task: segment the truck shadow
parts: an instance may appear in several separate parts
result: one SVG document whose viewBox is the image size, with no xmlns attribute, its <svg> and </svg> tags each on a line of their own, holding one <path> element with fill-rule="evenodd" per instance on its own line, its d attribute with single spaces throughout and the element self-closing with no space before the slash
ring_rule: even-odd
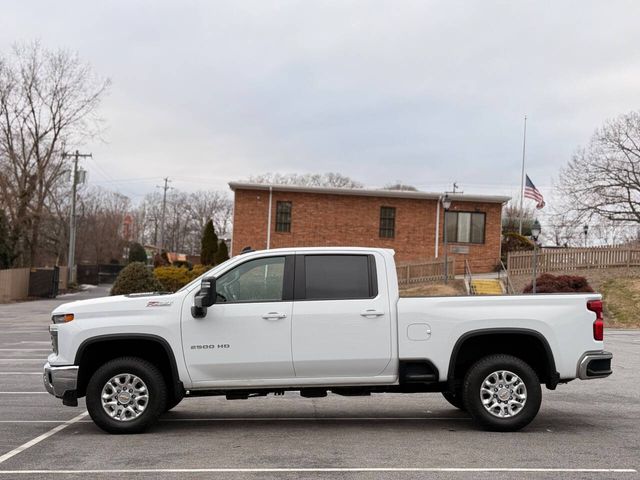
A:
<svg viewBox="0 0 640 480">
<path fill-rule="evenodd" d="M 366 433 L 372 430 L 379 433 L 387 431 L 392 433 L 420 431 L 447 432 L 480 432 L 491 435 L 506 435 L 498 432 L 483 432 L 464 412 L 452 411 L 441 415 L 417 416 L 333 416 L 271 416 L 249 415 L 235 416 L 231 415 L 207 416 L 195 416 L 182 412 L 177 413 L 171 412 L 162 416 L 149 432 L 161 432 L 192 431 L 204 429 L 224 429 L 228 431 L 244 431 L 285 430 L 291 432 L 313 429 L 339 429 L 343 432 L 354 431 Z M 512 434 L 549 433 L 579 433 L 598 432 L 608 427 L 587 421 L 583 417 L 573 416 L 547 415 L 541 414 L 528 426 L 519 432 Z"/>
</svg>

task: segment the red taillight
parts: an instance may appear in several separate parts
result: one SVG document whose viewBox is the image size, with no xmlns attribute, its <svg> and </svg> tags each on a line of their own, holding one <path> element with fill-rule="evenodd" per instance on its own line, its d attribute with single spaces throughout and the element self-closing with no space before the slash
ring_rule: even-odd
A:
<svg viewBox="0 0 640 480">
<path fill-rule="evenodd" d="M 603 305 L 601 300 L 591 300 L 587 302 L 587 309 L 596 313 L 596 319 L 593 324 L 593 334 L 594 340 L 603 341 L 604 335 L 604 323 L 602 313 Z"/>
</svg>

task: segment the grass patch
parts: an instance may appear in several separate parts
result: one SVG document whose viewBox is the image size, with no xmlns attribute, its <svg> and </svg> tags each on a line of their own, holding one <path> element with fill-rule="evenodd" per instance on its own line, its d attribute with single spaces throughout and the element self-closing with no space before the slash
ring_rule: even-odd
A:
<svg viewBox="0 0 640 480">
<path fill-rule="evenodd" d="M 602 283 L 600 290 L 603 296 L 604 304 L 604 317 L 607 326 L 623 328 L 636 328 L 640 327 L 640 279 L 636 278 L 618 278 L 607 280 Z"/>
<path fill-rule="evenodd" d="M 400 292 L 400 297 L 410 297 L 433 296 L 455 296 L 466 295 L 466 290 L 464 286 L 464 282 L 461 280 L 451 280 L 448 284 L 440 283 L 434 283 L 424 284 L 417 286 L 405 287 L 401 287 Z"/>
</svg>

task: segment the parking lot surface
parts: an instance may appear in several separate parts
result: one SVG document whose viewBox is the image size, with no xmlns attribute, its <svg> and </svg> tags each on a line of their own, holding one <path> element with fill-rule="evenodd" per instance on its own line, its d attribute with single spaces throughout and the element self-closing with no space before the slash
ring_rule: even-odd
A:
<svg viewBox="0 0 640 480">
<path fill-rule="evenodd" d="M 144 435 L 111 436 L 98 429 L 87 417 L 83 399 L 77 408 L 66 407 L 44 391 L 40 371 L 50 350 L 48 329 L 50 311 L 62 302 L 107 294 L 105 287 L 53 300 L 0 305 L 0 478 L 230 478 L 452 478 L 477 479 L 516 478 L 639 478 L 640 458 L 640 331 L 606 331 L 606 348 L 614 352 L 614 374 L 607 379 L 589 382 L 575 381 L 552 392 L 545 389 L 540 413 L 530 426 L 518 433 L 491 433 L 477 430 L 465 414 L 449 406 L 439 394 L 387 394 L 349 398 L 332 395 L 318 399 L 304 399 L 291 392 L 283 396 L 231 401 L 216 397 L 186 399 Z"/>
</svg>

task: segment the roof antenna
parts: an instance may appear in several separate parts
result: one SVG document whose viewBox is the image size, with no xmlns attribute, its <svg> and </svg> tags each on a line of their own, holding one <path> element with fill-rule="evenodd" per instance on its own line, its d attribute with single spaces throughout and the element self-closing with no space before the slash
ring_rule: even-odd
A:
<svg viewBox="0 0 640 480">
<path fill-rule="evenodd" d="M 457 181 L 454 181 L 453 184 L 453 190 L 451 191 L 446 191 L 445 193 L 459 194 L 463 194 L 464 193 L 462 190 L 458 191 L 459 186 L 458 185 Z"/>
</svg>

